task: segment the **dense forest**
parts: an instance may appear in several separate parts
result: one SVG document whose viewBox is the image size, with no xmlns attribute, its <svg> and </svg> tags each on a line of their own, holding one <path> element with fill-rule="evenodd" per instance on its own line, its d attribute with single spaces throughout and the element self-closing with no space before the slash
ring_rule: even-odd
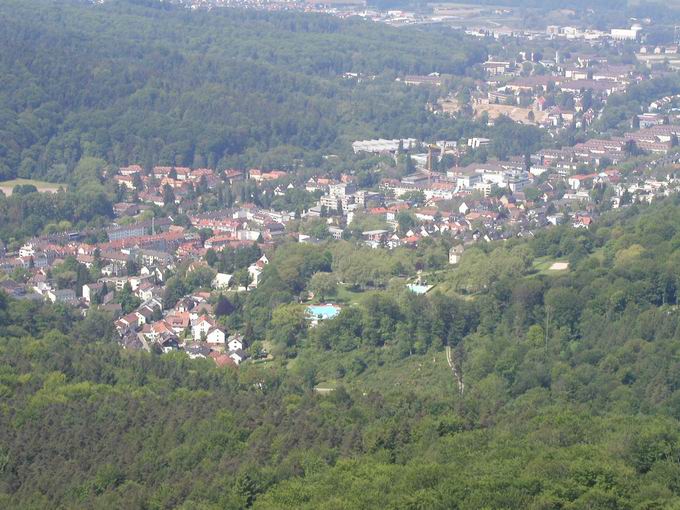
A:
<svg viewBox="0 0 680 510">
<path fill-rule="evenodd" d="M 396 29 L 356 19 L 341 20 L 319 15 L 269 13 L 228 9 L 195 12 L 159 2 L 116 0 L 94 5 L 75 1 L 3 0 L 0 9 L 0 178 L 39 177 L 62 182 L 83 156 L 99 157 L 113 164 L 141 163 L 148 166 L 156 163 L 197 166 L 285 165 L 331 152 L 349 151 L 352 140 L 365 137 L 408 137 L 451 136 L 452 122 L 429 113 L 425 107 L 431 91 L 394 82 L 397 76 L 437 72 L 461 76 L 487 57 L 484 46 L 448 29 Z M 361 73 L 362 81 L 342 79 L 346 72 Z"/>
<path fill-rule="evenodd" d="M 349 244 L 305 246 L 286 243 L 275 253 L 261 285 L 243 301 L 223 307 L 227 324 L 255 320 L 247 329 L 255 341 L 266 338 L 277 355 L 273 362 L 244 364 L 238 371 L 176 354 L 133 353 L 119 349 L 106 317 L 95 311 L 83 319 L 71 308 L 0 298 L 0 505 L 6 508 L 470 508 L 669 508 L 680 504 L 680 381 L 678 377 L 680 272 L 680 200 L 672 198 L 651 206 L 635 206 L 607 214 L 590 231 L 557 226 L 530 239 L 480 245 L 467 249 L 459 267 L 446 270 L 446 244 L 435 240 L 417 251 L 397 250 L 383 258 L 369 257 Z M 337 318 L 309 329 L 293 296 L 305 289 L 325 287 L 319 274 L 331 275 L 362 291 L 356 304 L 345 307 Z M 406 292 L 398 275 L 421 268 L 438 282 L 433 292 L 421 296 Z M 535 263 L 546 259 L 569 260 L 570 270 L 550 274 Z M 463 393 L 446 361 L 444 348 L 451 348 L 456 368 L 465 384 Z M 321 395 L 313 389 L 332 382 L 335 390 Z M 229 261 L 214 261 L 239 267 L 240 254 L 231 254 Z"/>
</svg>

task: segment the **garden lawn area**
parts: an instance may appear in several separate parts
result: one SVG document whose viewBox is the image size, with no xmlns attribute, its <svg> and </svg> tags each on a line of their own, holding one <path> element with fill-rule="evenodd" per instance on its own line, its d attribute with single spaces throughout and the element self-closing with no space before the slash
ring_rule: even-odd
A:
<svg viewBox="0 0 680 510">
<path fill-rule="evenodd" d="M 559 259 L 555 259 L 551 257 L 541 257 L 534 260 L 533 265 L 533 269 L 537 272 L 541 274 L 554 274 L 560 271 L 566 270 L 569 266 L 564 266 L 564 264 L 568 264 L 568 260 Z"/>
<path fill-rule="evenodd" d="M 357 291 L 351 290 L 348 286 L 339 284 L 337 288 L 337 292 L 335 296 L 331 296 L 327 297 L 325 301 L 328 302 L 341 304 L 348 305 L 353 305 L 360 304 L 362 300 L 366 296 L 367 292 L 363 291 Z"/>
<path fill-rule="evenodd" d="M 463 300 L 470 301 L 474 300 L 477 294 L 467 294 L 456 291 L 451 281 L 444 280 L 440 283 L 437 283 L 436 287 L 430 292 L 439 292 L 445 295 L 455 297 Z"/>
</svg>

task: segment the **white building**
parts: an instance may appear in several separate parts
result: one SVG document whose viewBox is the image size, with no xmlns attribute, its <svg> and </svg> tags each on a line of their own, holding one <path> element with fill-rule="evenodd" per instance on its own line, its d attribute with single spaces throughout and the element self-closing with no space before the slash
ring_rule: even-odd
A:
<svg viewBox="0 0 680 510">
<path fill-rule="evenodd" d="M 481 182 L 481 175 L 473 170 L 467 169 L 454 168 L 454 169 L 447 171 L 447 178 L 451 179 L 455 179 L 456 185 L 459 188 L 469 189 L 474 187 L 477 183 Z"/>
<path fill-rule="evenodd" d="M 237 365 L 239 364 L 246 359 L 247 356 L 245 352 L 239 349 L 240 350 L 231 351 L 229 352 L 229 356 Z"/>
<path fill-rule="evenodd" d="M 610 36 L 615 40 L 619 40 L 623 41 L 628 40 L 638 40 L 640 34 L 642 30 L 642 27 L 638 25 L 634 25 L 629 29 L 611 29 Z"/>
<path fill-rule="evenodd" d="M 233 351 L 242 350 L 244 346 L 241 335 L 235 334 L 231 336 L 230 336 L 228 340 L 228 347 L 229 351 Z"/>
<path fill-rule="evenodd" d="M 19 257 L 31 257 L 35 256 L 36 252 L 34 245 L 32 243 L 28 243 L 24 245 L 19 249 Z"/>
<path fill-rule="evenodd" d="M 261 276 L 265 266 L 268 262 L 267 256 L 263 254 L 261 258 L 253 264 L 248 267 L 248 271 L 251 279 L 251 282 L 248 287 L 250 289 L 254 289 L 259 285 Z"/>
<path fill-rule="evenodd" d="M 468 139 L 467 144 L 471 148 L 475 149 L 487 146 L 490 144 L 491 140 L 487 138 L 475 137 Z"/>
<path fill-rule="evenodd" d="M 201 316 L 192 326 L 192 335 L 195 341 L 200 341 L 203 336 L 207 336 L 210 330 L 216 326 L 213 320 L 206 316 Z"/>
<path fill-rule="evenodd" d="M 464 248 L 463 245 L 456 245 L 449 250 L 449 264 L 458 264 L 460 261 L 464 252 Z"/>
<path fill-rule="evenodd" d="M 224 345 L 226 342 L 226 338 L 227 338 L 225 330 L 220 327 L 212 327 L 208 332 L 206 336 L 206 341 L 211 344 L 219 344 Z"/>
<path fill-rule="evenodd" d="M 218 290 L 223 290 L 228 288 L 233 277 L 233 275 L 224 273 L 217 273 L 211 284 L 212 288 Z"/>
<path fill-rule="evenodd" d="M 517 173 L 508 174 L 506 177 L 506 185 L 513 193 L 522 192 L 529 183 L 528 175 L 524 172 L 515 172 Z"/>
<path fill-rule="evenodd" d="M 83 285 L 82 290 L 82 297 L 89 303 L 91 303 L 95 297 L 97 293 L 101 291 L 104 286 L 100 283 L 91 283 Z"/>
<path fill-rule="evenodd" d="M 407 138 L 405 139 L 378 139 L 358 141 L 353 142 L 352 146 L 354 153 L 365 152 L 382 154 L 380 153 L 395 153 L 399 150 L 400 142 L 405 151 L 417 144 L 417 140 L 412 138 Z"/>
</svg>

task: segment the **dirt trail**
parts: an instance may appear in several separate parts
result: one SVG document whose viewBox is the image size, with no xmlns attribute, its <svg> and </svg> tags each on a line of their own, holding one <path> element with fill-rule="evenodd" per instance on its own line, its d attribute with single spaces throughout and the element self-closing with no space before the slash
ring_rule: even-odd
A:
<svg viewBox="0 0 680 510">
<path fill-rule="evenodd" d="M 457 383 L 459 392 L 462 395 L 464 392 L 465 386 L 462 377 L 462 375 L 459 370 L 456 366 L 454 360 L 453 352 L 450 346 L 446 345 L 446 351 L 447 361 L 452 371 Z"/>
</svg>

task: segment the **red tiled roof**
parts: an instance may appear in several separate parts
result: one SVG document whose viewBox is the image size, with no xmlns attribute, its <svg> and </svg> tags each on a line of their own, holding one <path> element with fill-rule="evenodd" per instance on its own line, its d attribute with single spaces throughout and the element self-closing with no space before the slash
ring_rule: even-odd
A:
<svg viewBox="0 0 680 510">
<path fill-rule="evenodd" d="M 237 367 L 236 363 L 229 355 L 222 353 L 217 352 L 213 350 L 209 355 L 215 362 L 217 366 L 221 367 L 228 366 L 233 367 Z"/>
</svg>

